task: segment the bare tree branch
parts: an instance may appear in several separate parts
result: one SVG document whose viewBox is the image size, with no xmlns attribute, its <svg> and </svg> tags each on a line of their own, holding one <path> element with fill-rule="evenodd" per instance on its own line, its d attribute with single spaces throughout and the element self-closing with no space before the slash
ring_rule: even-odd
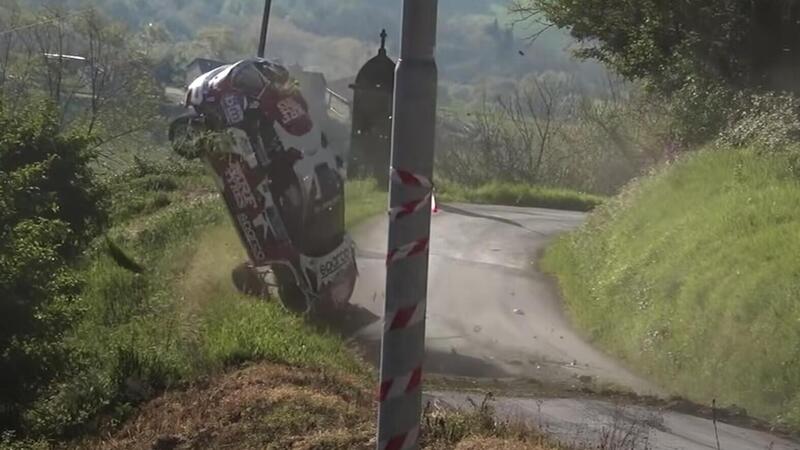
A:
<svg viewBox="0 0 800 450">
<path fill-rule="evenodd" d="M 548 31 L 557 26 L 547 19 L 543 9 L 536 1 L 528 0 L 513 0 L 507 9 L 514 18 L 512 22 L 513 25 L 521 24 L 538 28 L 523 38 L 532 43 Z"/>
</svg>

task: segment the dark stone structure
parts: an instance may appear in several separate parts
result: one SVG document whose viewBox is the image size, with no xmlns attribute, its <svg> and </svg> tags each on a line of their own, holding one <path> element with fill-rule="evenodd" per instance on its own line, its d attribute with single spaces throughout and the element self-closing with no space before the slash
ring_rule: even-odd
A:
<svg viewBox="0 0 800 450">
<path fill-rule="evenodd" d="M 374 177 L 378 182 L 380 188 L 388 191 L 391 144 L 392 120 L 395 62 L 387 56 L 385 45 L 387 36 L 385 29 L 381 34 L 381 46 L 377 55 L 366 63 L 359 72 L 354 84 L 350 86 L 354 91 L 352 114 L 351 149 L 348 168 L 348 177 Z"/>
</svg>

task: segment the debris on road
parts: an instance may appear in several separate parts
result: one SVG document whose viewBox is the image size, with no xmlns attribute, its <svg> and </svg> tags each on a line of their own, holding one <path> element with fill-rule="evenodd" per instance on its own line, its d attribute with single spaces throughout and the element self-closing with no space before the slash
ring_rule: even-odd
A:
<svg viewBox="0 0 800 450">
<path fill-rule="evenodd" d="M 526 315 L 525 314 L 525 312 L 523 310 L 519 309 L 515 309 L 513 310 L 514 314 L 522 316 Z"/>
<path fill-rule="evenodd" d="M 479 325 L 475 325 L 473 329 L 474 332 L 476 333 L 480 333 L 482 331 L 482 327 Z"/>
</svg>

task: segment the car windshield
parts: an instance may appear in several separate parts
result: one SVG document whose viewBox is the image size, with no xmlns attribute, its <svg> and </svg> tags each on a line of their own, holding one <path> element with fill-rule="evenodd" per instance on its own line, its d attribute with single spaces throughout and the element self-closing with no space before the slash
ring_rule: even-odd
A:
<svg viewBox="0 0 800 450">
<path fill-rule="evenodd" d="M 234 69 L 234 73 L 232 82 L 234 88 L 238 89 L 247 93 L 258 93 L 263 89 L 265 82 L 263 77 L 260 72 L 252 63 L 244 62 L 241 66 Z"/>
</svg>

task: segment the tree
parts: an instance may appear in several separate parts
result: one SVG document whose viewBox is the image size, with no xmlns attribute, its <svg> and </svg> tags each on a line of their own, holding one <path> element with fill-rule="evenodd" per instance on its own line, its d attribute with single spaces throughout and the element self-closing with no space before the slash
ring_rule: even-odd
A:
<svg viewBox="0 0 800 450">
<path fill-rule="evenodd" d="M 566 94 L 561 85 L 554 83 L 532 78 L 532 87 L 518 90 L 506 98 L 500 97 L 498 101 L 502 116 L 512 129 L 510 137 L 506 133 L 505 148 L 513 150 L 520 155 L 516 162 L 523 162 L 528 181 L 538 181 L 544 158 L 551 149 L 555 135 L 559 133 L 563 123 L 564 110 L 568 102 Z"/>
<path fill-rule="evenodd" d="M 515 0 L 510 8 L 523 20 L 533 21 L 545 19 L 556 26 L 567 29 L 584 45 L 576 52 L 580 57 L 597 59 L 609 65 L 626 77 L 633 79 L 646 78 L 663 92 L 671 93 L 700 79 L 719 80 L 736 90 L 748 89 L 788 91 L 800 95 L 800 85 L 796 81 L 800 74 L 800 1 L 796 0 L 537 0 Z"/>
<path fill-rule="evenodd" d="M 22 407 L 34 399 L 40 389 L 63 369 L 67 357 L 61 336 L 76 314 L 73 304 L 81 285 L 69 266 L 101 230 L 106 221 L 103 191 L 95 181 L 90 166 L 95 156 L 88 149 L 91 140 L 81 136 L 60 134 L 58 123 L 59 113 L 51 106 L 29 106 L 23 110 L 6 108 L 0 100 L 0 227 L 0 431 L 18 428 Z"/>
<path fill-rule="evenodd" d="M 555 80 L 542 77 L 527 77 L 525 82 L 506 95 L 500 95 L 493 101 L 487 101 L 485 95 L 479 108 L 469 113 L 466 118 L 452 117 L 443 117 L 441 121 L 445 126 L 439 133 L 441 146 L 437 151 L 437 162 L 440 172 L 448 179 L 469 184 L 477 184 L 490 181 L 501 180 L 535 183 L 544 183 L 549 175 L 545 167 L 553 157 L 555 142 L 573 108 L 573 98 L 567 93 L 569 81 Z"/>
<path fill-rule="evenodd" d="M 146 132 L 160 119 L 160 108 L 163 92 L 153 76 L 153 70 L 145 52 L 136 45 L 125 28 L 108 20 L 92 9 L 69 12 L 55 8 L 16 19 L 17 26 L 3 37 L 0 47 L 5 62 L 0 94 L 7 104 L 21 107 L 30 102 L 31 98 L 47 97 L 59 110 L 59 125 L 62 130 L 76 130 L 94 136 L 96 146 L 108 145 L 118 139 Z"/>
</svg>

